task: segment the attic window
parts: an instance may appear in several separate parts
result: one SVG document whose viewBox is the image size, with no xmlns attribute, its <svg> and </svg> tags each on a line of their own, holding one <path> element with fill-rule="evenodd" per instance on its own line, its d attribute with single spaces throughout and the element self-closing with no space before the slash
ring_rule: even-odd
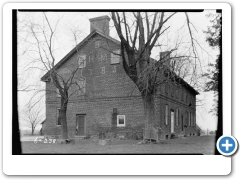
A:
<svg viewBox="0 0 240 180">
<path fill-rule="evenodd" d="M 116 50 L 111 53 L 111 64 L 116 64 L 120 63 L 120 49 Z"/>
<path fill-rule="evenodd" d="M 86 55 L 84 54 L 80 55 L 78 57 L 78 62 L 79 68 L 82 68 L 86 67 Z"/>
</svg>

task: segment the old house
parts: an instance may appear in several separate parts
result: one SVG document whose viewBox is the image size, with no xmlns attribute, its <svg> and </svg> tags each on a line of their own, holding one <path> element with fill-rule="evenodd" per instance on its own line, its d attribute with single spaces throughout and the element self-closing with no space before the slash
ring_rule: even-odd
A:
<svg viewBox="0 0 240 180">
<path fill-rule="evenodd" d="M 70 138 L 77 136 L 85 136 L 94 133 L 93 128 L 96 124 L 121 129 L 129 127 L 143 127 L 144 121 L 144 115 L 143 102 L 139 92 L 134 84 L 126 74 L 122 66 L 121 58 L 118 54 L 120 53 L 120 43 L 109 36 L 109 23 L 110 19 L 107 15 L 90 19 L 90 34 L 77 46 L 78 52 L 75 48 L 71 51 L 61 60 L 56 65 L 56 69 L 63 77 L 68 75 L 74 67 L 79 66 L 79 70 L 75 76 L 79 77 L 79 84 L 82 88 L 70 98 L 68 105 L 67 114 L 68 132 Z M 196 135 L 196 95 L 199 93 L 182 79 L 182 86 L 177 86 L 173 83 L 168 83 L 161 86 L 158 94 L 155 100 L 155 125 L 163 131 L 165 137 L 170 137 L 171 133 L 178 135 Z M 60 97 L 56 92 L 56 88 L 51 80 L 46 74 L 40 79 L 46 83 L 46 119 L 43 133 L 49 135 L 60 134 L 61 123 L 59 119 Z M 69 89 L 73 92 L 76 89 Z"/>
</svg>

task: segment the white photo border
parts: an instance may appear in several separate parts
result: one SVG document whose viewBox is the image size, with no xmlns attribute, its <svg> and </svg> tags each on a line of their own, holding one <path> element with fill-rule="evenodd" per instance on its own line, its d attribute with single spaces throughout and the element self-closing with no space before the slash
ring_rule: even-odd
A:
<svg viewBox="0 0 240 180">
<path fill-rule="evenodd" d="M 155 9 L 160 6 L 163 9 L 222 9 L 222 16 L 224 24 L 222 28 L 222 34 L 224 34 L 222 38 L 223 52 L 223 101 L 223 135 L 231 135 L 231 58 L 231 6 L 226 3 L 126 3 L 110 3 L 23 3 L 8 3 L 3 6 L 3 95 L 3 172 L 7 175 L 228 175 L 231 171 L 231 157 L 226 157 L 219 155 L 196 156 L 192 155 L 187 156 L 175 155 L 101 155 L 45 155 L 12 155 L 12 144 L 11 140 L 12 134 L 12 93 L 10 89 L 12 89 L 12 29 L 12 9 L 45 9 L 47 4 L 47 9 L 75 9 L 79 7 L 81 9 L 141 9 Z M 179 162 L 179 166 L 172 165 L 172 161 Z M 143 166 L 143 162 L 148 165 L 150 166 Z M 35 163 L 31 166 L 33 159 Z M 61 165 L 63 161 L 66 166 Z"/>
</svg>

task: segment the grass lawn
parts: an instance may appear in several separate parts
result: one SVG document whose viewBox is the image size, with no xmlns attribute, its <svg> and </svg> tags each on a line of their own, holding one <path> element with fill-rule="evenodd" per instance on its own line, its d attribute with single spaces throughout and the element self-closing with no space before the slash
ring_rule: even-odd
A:
<svg viewBox="0 0 240 180">
<path fill-rule="evenodd" d="M 74 144 L 49 144 L 39 143 L 35 144 L 31 141 L 26 142 L 22 142 L 22 152 L 28 154 L 26 153 L 41 154 L 55 154 L 53 153 L 62 154 L 93 154 L 91 153 L 98 154 L 142 154 L 148 154 L 165 153 L 169 154 L 174 153 L 200 153 L 208 155 L 214 154 L 215 140 L 215 136 L 195 136 L 191 137 L 188 137 L 161 141 L 159 144 L 146 144 L 136 145 L 141 140 L 115 140 L 111 142 L 111 145 L 104 146 L 98 145 L 98 141 L 94 140 L 79 140 Z"/>
</svg>

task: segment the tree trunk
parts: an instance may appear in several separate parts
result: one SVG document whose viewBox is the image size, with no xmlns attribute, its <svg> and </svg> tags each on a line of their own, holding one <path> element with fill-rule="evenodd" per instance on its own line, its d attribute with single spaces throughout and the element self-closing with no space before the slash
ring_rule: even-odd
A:
<svg viewBox="0 0 240 180">
<path fill-rule="evenodd" d="M 155 110 L 154 95 L 142 95 L 143 100 L 144 104 L 144 111 L 145 123 L 145 127 L 153 127 L 154 125 L 155 114 Z"/>
<path fill-rule="evenodd" d="M 31 135 L 33 136 L 34 134 L 34 128 L 32 127 Z"/>
<path fill-rule="evenodd" d="M 62 139 L 68 139 L 68 135 L 67 120 L 66 114 L 67 110 L 67 104 L 63 102 L 65 102 L 63 97 L 61 97 L 61 107 L 60 111 L 61 121 L 61 135 Z"/>
</svg>

